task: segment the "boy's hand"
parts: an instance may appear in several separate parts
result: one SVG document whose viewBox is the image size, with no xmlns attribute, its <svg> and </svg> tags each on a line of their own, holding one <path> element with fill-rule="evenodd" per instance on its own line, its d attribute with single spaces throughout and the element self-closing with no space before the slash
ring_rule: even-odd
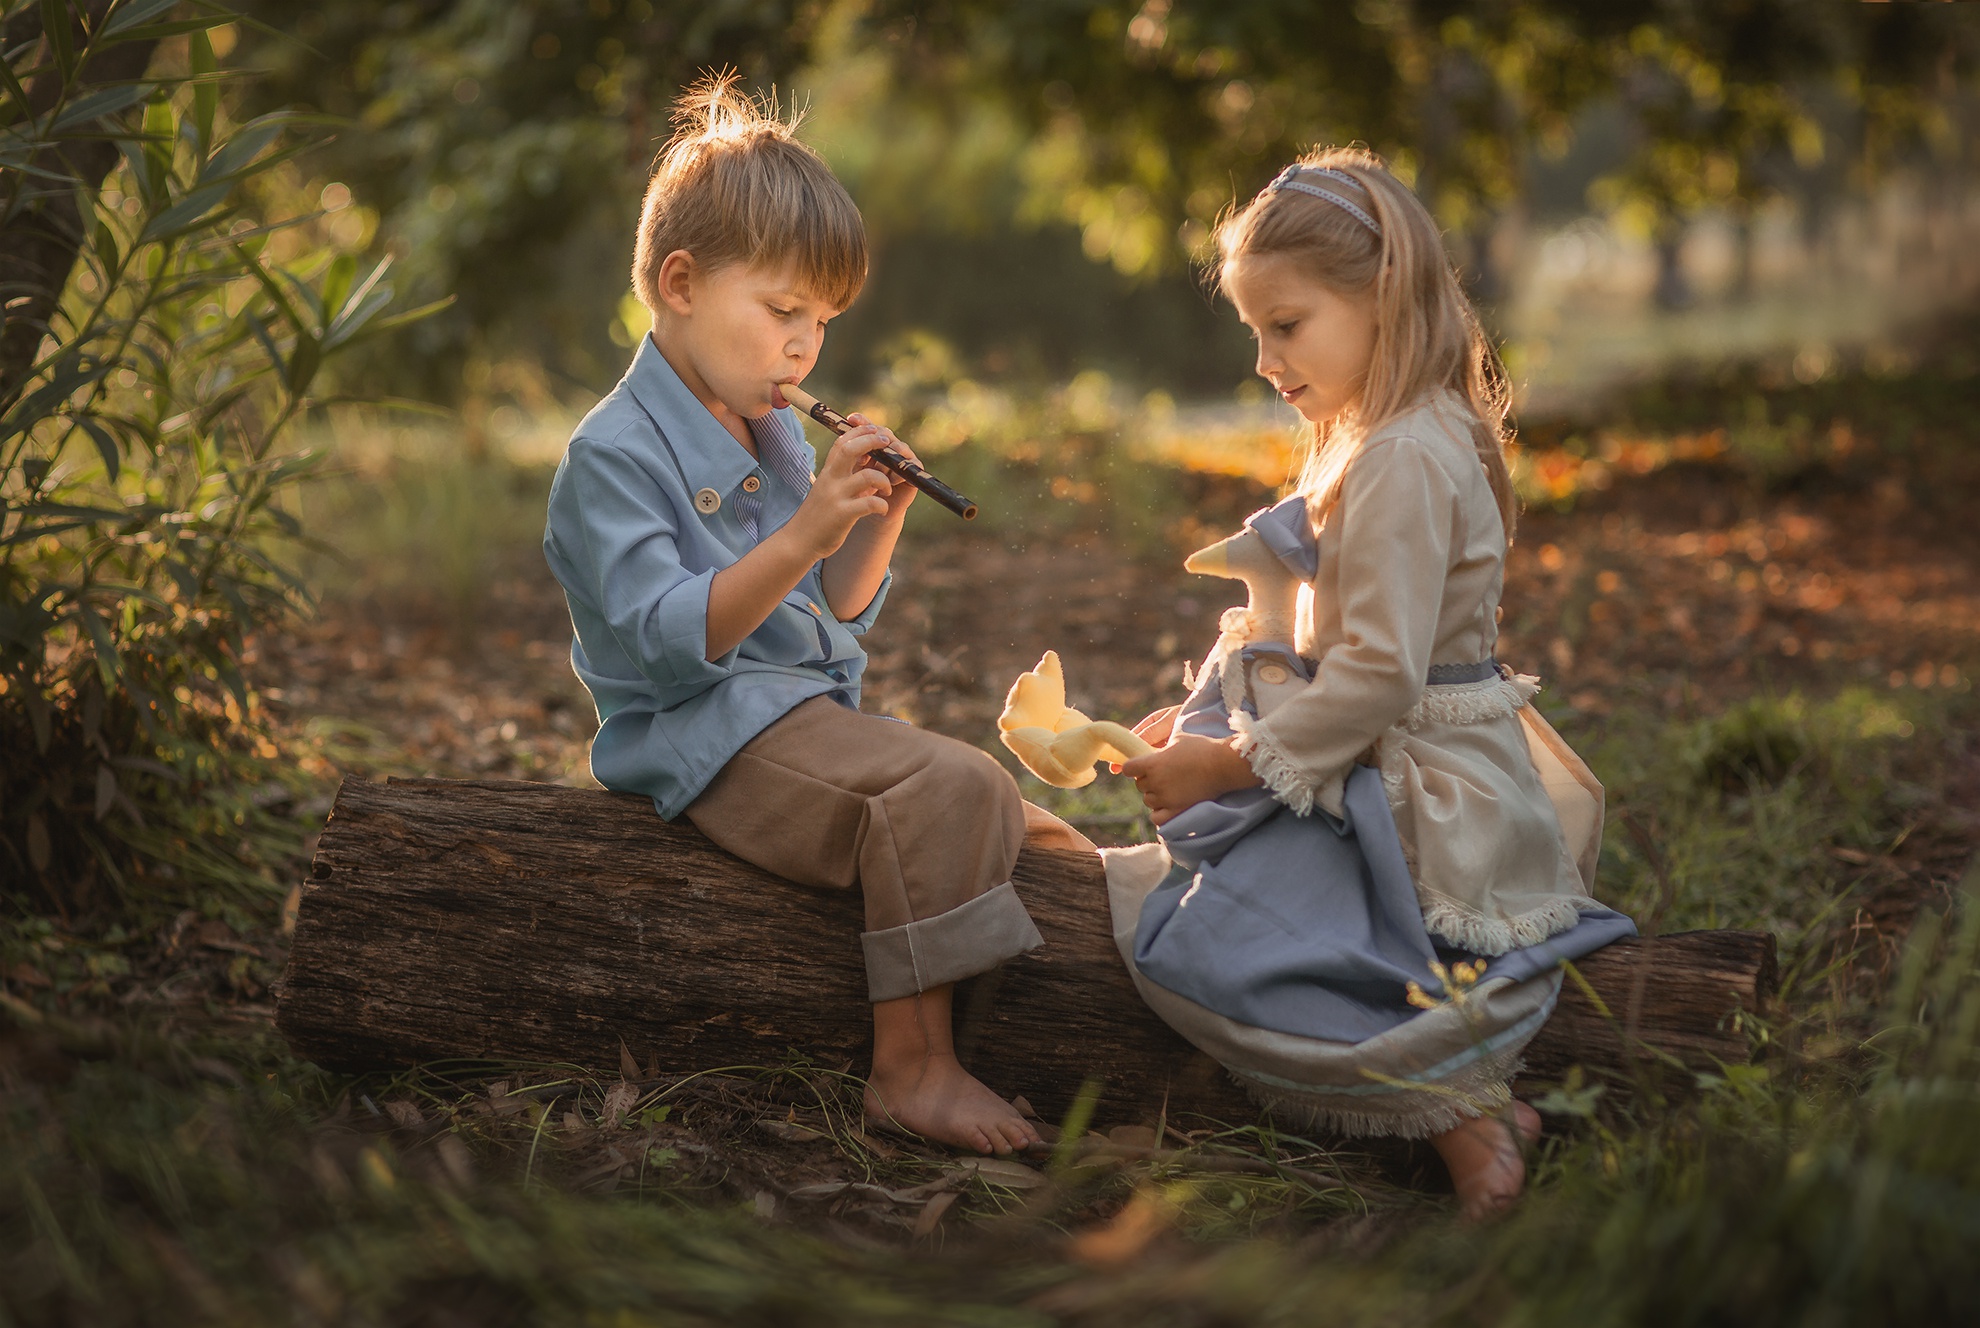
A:
<svg viewBox="0 0 1980 1328">
<path fill-rule="evenodd" d="M 869 516 L 898 521 L 916 490 L 868 458 L 872 452 L 886 447 L 912 457 L 891 431 L 855 415 L 847 417 L 858 426 L 837 438 L 824 456 L 810 490 L 790 524 L 799 530 L 819 560 L 836 553 L 858 521 Z"/>
<path fill-rule="evenodd" d="M 886 494 L 888 509 L 885 515 L 890 520 L 900 520 L 919 492 L 914 485 L 902 479 L 890 470 L 872 463 L 889 482 L 890 487 Z M 885 447 L 919 465 L 919 457 L 889 429 L 871 421 L 861 413 L 855 412 L 846 418 L 860 428 L 856 432 L 866 429 L 876 429 L 883 435 Z"/>
<path fill-rule="evenodd" d="M 1121 772 L 1134 779 L 1156 825 L 1162 825 L 1186 808 L 1239 788 L 1258 786 L 1261 782 L 1246 760 L 1227 743 L 1196 735 L 1175 735 L 1168 745 L 1155 752 L 1121 764 Z"/>
</svg>

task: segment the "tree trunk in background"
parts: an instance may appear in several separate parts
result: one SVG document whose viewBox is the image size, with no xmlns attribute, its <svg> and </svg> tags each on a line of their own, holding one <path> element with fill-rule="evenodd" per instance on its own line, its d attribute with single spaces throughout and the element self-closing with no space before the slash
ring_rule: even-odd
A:
<svg viewBox="0 0 1980 1328">
<path fill-rule="evenodd" d="M 1682 250 L 1687 228 L 1683 219 L 1667 212 L 1659 217 L 1655 225 L 1652 241 L 1657 263 L 1657 274 L 1653 296 L 1658 307 L 1668 310 L 1680 310 L 1690 307 L 1694 301 L 1692 289 L 1682 263 Z"/>
<path fill-rule="evenodd" d="M 0 398 L 11 392 L 31 368 L 85 236 L 86 224 L 78 209 L 77 189 L 56 187 L 56 183 L 18 170 L 0 186 L 0 310 Z M 59 171 L 92 195 L 120 160 L 119 146 L 112 139 L 74 137 L 38 153 L 32 162 L 38 169 Z M 135 80 L 143 76 L 158 43 L 150 40 L 114 44 L 77 71 L 76 87 Z M 45 43 L 39 6 L 30 6 L 14 15 L 4 27 L 5 49 L 39 48 Z M 59 74 L 51 67 L 27 81 L 28 112 L 38 116 L 54 105 L 63 92 Z M 112 0 L 89 0 L 79 7 L 93 30 L 109 9 Z M 79 49 L 84 39 L 83 24 L 70 7 L 74 41 Z M 22 204 L 23 192 L 39 195 Z"/>
<path fill-rule="evenodd" d="M 685 823 L 663 823 L 645 798 L 516 782 L 346 780 L 322 837 L 300 912 L 277 1025 L 300 1054 L 335 1070 L 365 1070 L 456 1057 L 567 1063 L 616 1074 L 625 1047 L 637 1063 L 672 1072 L 781 1063 L 792 1052 L 863 1073 L 870 1044 L 857 892 L 800 888 L 729 856 Z M 1064 1110 L 1085 1080 L 1099 1080 L 1107 1119 L 1167 1109 L 1240 1121 L 1257 1112 L 1217 1065 L 1177 1036 L 1140 1001 L 1113 943 L 1102 865 L 1092 854 L 1027 848 L 1014 878 L 1047 943 L 957 993 L 958 1046 L 965 1063 L 999 1093 L 1025 1095 L 1049 1117 Z M 1773 939 L 1765 933 L 1720 931 L 1614 944 L 1579 966 L 1614 1016 L 1599 1015 L 1573 983 L 1528 1055 L 1530 1075 L 1555 1078 L 1573 1064 L 1628 1084 L 1665 1054 L 1700 1069 L 1750 1059 L 1742 1018 L 1763 1008 L 1774 987 Z"/>
</svg>

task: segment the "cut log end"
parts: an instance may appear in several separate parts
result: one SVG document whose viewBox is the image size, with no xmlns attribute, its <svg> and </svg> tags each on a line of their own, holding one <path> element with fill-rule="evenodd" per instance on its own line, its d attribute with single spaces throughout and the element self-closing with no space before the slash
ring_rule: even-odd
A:
<svg viewBox="0 0 1980 1328">
<path fill-rule="evenodd" d="M 857 892 L 798 887 L 726 854 L 685 823 L 662 822 L 645 798 L 511 781 L 345 781 L 321 839 L 299 913 L 277 1024 L 297 1053 L 329 1068 L 359 1072 L 445 1058 L 554 1062 L 614 1073 L 623 1053 L 683 1072 L 713 1065 L 779 1065 L 794 1051 L 821 1063 L 863 1065 L 870 1045 Z M 1168 1108 L 1238 1122 L 1258 1112 L 1213 1062 L 1170 1030 L 1141 1002 L 1113 944 L 1102 864 L 1090 853 L 1026 848 L 1014 884 L 1048 942 L 958 992 L 958 1048 L 975 1073 L 999 1092 L 1024 1095 L 1048 1113 L 1064 1108 L 1088 1078 L 1101 1080 L 1110 1115 Z M 1774 940 L 1765 932 L 1707 931 L 1615 943 L 1576 966 L 1603 1009 L 1573 980 L 1527 1057 L 1529 1079 L 1556 1079 L 1573 1066 L 1629 1084 L 1659 1065 L 1705 1070 L 1751 1058 L 1750 1024 L 1774 993 Z"/>
</svg>

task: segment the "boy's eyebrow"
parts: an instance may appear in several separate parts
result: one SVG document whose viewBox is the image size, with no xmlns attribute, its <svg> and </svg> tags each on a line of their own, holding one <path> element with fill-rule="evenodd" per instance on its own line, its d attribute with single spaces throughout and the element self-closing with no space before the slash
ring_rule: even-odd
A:
<svg viewBox="0 0 1980 1328">
<path fill-rule="evenodd" d="M 815 294 L 803 292 L 793 288 L 777 288 L 763 293 L 763 298 L 781 299 L 787 302 L 810 302 L 822 305 L 828 310 L 828 317 L 835 317 L 844 312 L 843 308 L 835 306 L 825 297 Z"/>
</svg>

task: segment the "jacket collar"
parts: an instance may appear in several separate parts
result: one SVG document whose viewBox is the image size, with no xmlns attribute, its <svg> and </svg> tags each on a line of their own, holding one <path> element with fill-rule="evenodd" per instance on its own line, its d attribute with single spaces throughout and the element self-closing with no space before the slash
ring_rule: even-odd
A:
<svg viewBox="0 0 1980 1328">
<path fill-rule="evenodd" d="M 656 424 L 679 463 L 691 495 L 707 487 L 726 498 L 749 474 L 760 472 L 760 465 L 687 387 L 648 335 L 642 337 L 625 379 L 634 397 Z"/>
</svg>

